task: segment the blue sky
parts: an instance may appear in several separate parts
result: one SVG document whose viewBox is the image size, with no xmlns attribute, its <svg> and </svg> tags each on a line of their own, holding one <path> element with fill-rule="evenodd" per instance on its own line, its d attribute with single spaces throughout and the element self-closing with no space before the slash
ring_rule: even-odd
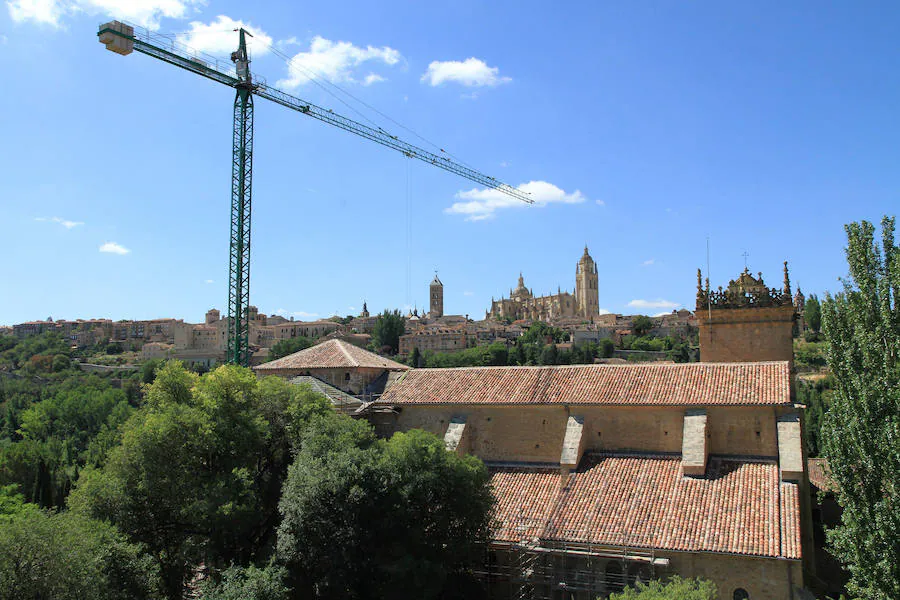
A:
<svg viewBox="0 0 900 600">
<path fill-rule="evenodd" d="M 0 324 L 43 318 L 149 318 L 171 316 L 199 322 L 208 307 L 224 308 L 227 282 L 232 90 L 137 53 L 121 58 L 96 42 L 97 25 L 113 15 L 173 33 L 198 49 L 227 54 L 237 39 L 229 30 L 237 20 L 299 63 L 488 175 L 535 192 L 535 207 L 498 202 L 473 183 L 260 99 L 256 102 L 251 302 L 263 312 L 306 318 L 358 312 L 365 298 L 371 311 L 427 303 L 427 286 L 437 268 L 445 285 L 445 311 L 477 316 L 515 284 L 520 269 L 536 294 L 574 287 L 575 265 L 586 242 L 599 266 L 600 306 L 612 312 L 653 314 L 693 304 L 697 267 L 704 266 L 710 237 L 712 285 L 726 284 L 745 264 L 778 285 L 782 260 L 790 260 L 793 281 L 807 293 L 834 290 L 845 271 L 843 223 L 896 213 L 900 178 L 900 51 L 900 6 L 895 3 L 767 2 L 591 2 L 558 4 L 535 2 L 249 2 L 173 0 L 11 0 L 0 11 L 0 68 L 7 81 L 0 105 L 4 120 L 4 190 L 0 197 L 0 251 L 4 256 Z M 264 46 L 254 47 L 253 70 L 298 96 L 354 118 L 361 118 Z M 354 109 L 398 136 L 431 147 L 346 96 Z"/>
</svg>

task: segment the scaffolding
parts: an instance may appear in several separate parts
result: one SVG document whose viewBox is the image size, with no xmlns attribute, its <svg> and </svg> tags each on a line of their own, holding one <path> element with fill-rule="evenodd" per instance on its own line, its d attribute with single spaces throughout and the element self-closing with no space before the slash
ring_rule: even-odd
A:
<svg viewBox="0 0 900 600">
<path fill-rule="evenodd" d="M 553 541 L 541 539 L 534 539 L 508 543 L 495 543 L 490 546 L 484 568 L 479 573 L 484 579 L 490 591 L 490 597 L 500 600 L 593 600 L 621 590 L 640 581 L 646 582 L 652 579 L 663 579 L 667 576 L 668 559 L 657 556 L 654 550 L 565 541 Z"/>
</svg>

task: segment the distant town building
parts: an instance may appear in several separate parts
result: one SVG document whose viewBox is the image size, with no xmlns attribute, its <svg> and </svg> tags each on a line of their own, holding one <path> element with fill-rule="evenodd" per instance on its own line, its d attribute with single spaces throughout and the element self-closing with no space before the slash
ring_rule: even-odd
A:
<svg viewBox="0 0 900 600">
<path fill-rule="evenodd" d="M 584 253 L 578 262 L 576 268 L 575 294 L 559 289 L 557 294 L 553 295 L 535 297 L 532 291 L 526 287 L 521 272 L 516 289 L 510 291 L 509 298 L 492 299 L 491 307 L 485 314 L 485 319 L 508 320 L 529 319 L 549 322 L 566 317 L 579 317 L 586 320 L 599 316 L 599 290 L 597 266 L 585 245 Z"/>
<path fill-rule="evenodd" d="M 357 395 L 364 394 L 368 386 L 388 371 L 407 371 L 409 367 L 373 353 L 338 339 L 332 339 L 290 355 L 258 366 L 254 369 L 259 376 L 274 375 L 290 378 L 301 376 L 311 376 L 348 394 Z"/>
<path fill-rule="evenodd" d="M 429 295 L 430 301 L 428 317 L 432 319 L 441 318 L 444 314 L 443 289 L 443 285 L 436 272 L 434 278 L 429 287 Z"/>
<path fill-rule="evenodd" d="M 464 325 L 454 328 L 426 328 L 400 337 L 399 344 L 399 356 L 405 357 L 412 353 L 415 348 L 422 352 L 428 351 L 435 352 L 456 352 L 466 348 L 468 336 Z"/>
</svg>

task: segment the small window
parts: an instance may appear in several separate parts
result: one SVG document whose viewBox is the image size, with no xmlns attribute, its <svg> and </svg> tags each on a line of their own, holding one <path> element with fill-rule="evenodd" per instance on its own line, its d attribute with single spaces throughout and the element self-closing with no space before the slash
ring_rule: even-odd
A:
<svg viewBox="0 0 900 600">
<path fill-rule="evenodd" d="M 750 595 L 746 590 L 742 588 L 736 588 L 733 594 L 733 600 L 750 600 Z"/>
<path fill-rule="evenodd" d="M 346 372 L 345 375 L 344 379 L 345 381 L 349 381 L 351 377 L 351 376 L 350 372 Z"/>
</svg>

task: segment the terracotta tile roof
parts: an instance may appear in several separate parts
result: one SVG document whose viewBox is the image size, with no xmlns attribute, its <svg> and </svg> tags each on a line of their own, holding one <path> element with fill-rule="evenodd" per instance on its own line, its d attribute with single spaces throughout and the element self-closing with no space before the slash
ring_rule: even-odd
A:
<svg viewBox="0 0 900 600">
<path fill-rule="evenodd" d="M 496 500 L 495 509 L 495 524 L 494 539 L 501 541 L 513 541 L 528 540 L 539 537 L 554 506 L 553 502 L 560 487 L 560 472 L 558 468 L 542 468 L 503 467 L 491 469 L 491 483 Z"/>
<path fill-rule="evenodd" d="M 378 402 L 397 405 L 410 404 L 566 404 L 706 406 L 711 405 L 785 405 L 790 403 L 790 380 L 788 362 L 758 362 L 754 363 L 710 363 L 560 366 L 550 367 L 468 367 L 448 369 L 413 369 Z"/>
<path fill-rule="evenodd" d="M 491 467 L 492 481 L 497 499 L 495 540 L 516 541 L 536 537 L 544 541 L 562 541 L 676 551 L 716 552 L 797 559 L 801 557 L 799 506 L 797 484 L 780 482 L 777 465 L 769 462 L 752 462 L 711 458 L 705 479 L 683 477 L 678 456 L 589 455 L 571 475 L 567 487 L 560 489 L 560 472 L 553 469 L 524 469 L 516 467 Z"/>
<path fill-rule="evenodd" d="M 333 339 L 259 366 L 254 369 L 263 373 L 278 373 L 297 370 L 331 368 L 380 368 L 390 370 L 407 370 L 409 367 L 373 353 L 338 339 Z"/>
<path fill-rule="evenodd" d="M 827 459 L 825 458 L 808 458 L 807 465 L 808 476 L 810 483 L 820 490 L 825 491 L 833 492 L 837 491 L 837 487 L 831 476 Z"/>
</svg>

